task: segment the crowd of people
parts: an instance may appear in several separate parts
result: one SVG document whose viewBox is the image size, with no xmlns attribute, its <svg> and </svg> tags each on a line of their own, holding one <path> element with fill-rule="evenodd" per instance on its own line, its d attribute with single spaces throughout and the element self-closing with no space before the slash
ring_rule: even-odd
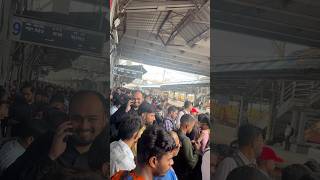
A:
<svg viewBox="0 0 320 180">
<path fill-rule="evenodd" d="M 286 160 L 282 158 L 270 147 L 264 144 L 263 134 L 263 130 L 251 124 L 246 124 L 239 127 L 238 132 L 238 138 L 236 142 L 231 145 L 219 144 L 213 145 L 212 150 L 211 159 L 212 163 L 211 170 L 213 174 L 212 178 L 215 180 L 241 180 L 245 179 L 250 180 L 315 180 L 320 179 L 320 164 L 314 160 L 310 160 L 303 164 L 294 164 L 286 163 Z"/>
<path fill-rule="evenodd" d="M 66 88 L 51 84 L 42 82 L 26 82 L 21 84 L 19 90 L 17 85 L 13 83 L 5 87 L 0 87 L 0 111 L 1 133 L 0 156 L 0 179 L 11 180 L 47 180 L 60 179 L 64 180 L 75 179 L 84 179 L 102 180 L 109 176 L 109 153 L 107 125 L 107 117 L 109 113 L 109 105 L 106 98 L 98 92 L 86 90 L 76 91 L 70 88 Z"/>
<path fill-rule="evenodd" d="M 131 91 L 127 89 L 117 88 L 111 92 L 111 99 L 112 105 L 110 109 L 111 140 L 110 151 L 110 174 L 112 180 L 130 179 L 183 180 L 199 179 L 210 180 L 210 121 L 209 114 L 202 114 L 194 108 L 192 103 L 189 101 L 184 102 L 184 107 L 176 107 L 168 103 L 167 99 L 151 94 L 146 95 L 139 91 Z"/>
<path fill-rule="evenodd" d="M 0 153 L 0 179 L 21 180 L 51 180 L 55 179 L 72 180 L 101 180 L 109 177 L 113 180 L 138 180 L 194 180 L 198 179 L 209 180 L 240 180 L 244 179 L 253 180 L 315 180 L 320 178 L 320 164 L 314 160 L 310 160 L 302 164 L 290 164 L 286 167 L 280 164 L 286 163 L 286 159 L 280 157 L 271 147 L 264 144 L 263 130 L 250 124 L 244 124 L 239 127 L 237 140 L 230 145 L 214 144 L 210 131 L 212 127 L 209 114 L 199 112 L 190 101 L 185 101 L 183 107 L 177 107 L 169 103 L 168 99 L 159 95 L 145 94 L 141 91 L 121 88 L 116 88 L 111 91 L 109 99 L 97 92 L 87 90 L 75 91 L 70 88 L 65 88 L 46 83 L 36 82 L 31 83 L 25 82 L 18 90 L 17 86 L 0 87 L 0 114 L 1 130 Z"/>
</svg>

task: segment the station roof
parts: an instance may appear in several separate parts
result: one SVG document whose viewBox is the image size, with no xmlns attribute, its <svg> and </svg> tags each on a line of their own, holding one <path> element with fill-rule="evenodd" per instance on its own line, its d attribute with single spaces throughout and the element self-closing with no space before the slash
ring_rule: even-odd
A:
<svg viewBox="0 0 320 180">
<path fill-rule="evenodd" d="M 122 59 L 130 60 L 136 62 L 165 68 L 208 76 L 210 72 L 210 1 L 168 0 L 170 1 L 137 0 L 133 1 L 129 0 L 118 0 L 119 10 L 116 14 L 114 19 L 119 18 L 121 23 L 117 28 L 119 39 L 119 54 Z"/>
<path fill-rule="evenodd" d="M 213 15 L 211 26 L 216 29 L 242 33 L 269 39 L 273 39 L 314 47 L 320 47 L 320 2 L 317 0 L 272 0 L 263 1 L 249 0 L 215 0 L 214 3 L 212 17 Z"/>
</svg>

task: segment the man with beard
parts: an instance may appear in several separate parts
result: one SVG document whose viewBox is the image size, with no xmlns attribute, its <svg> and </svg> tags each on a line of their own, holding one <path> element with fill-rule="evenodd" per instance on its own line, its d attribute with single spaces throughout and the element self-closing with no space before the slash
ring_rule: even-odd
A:
<svg viewBox="0 0 320 180">
<path fill-rule="evenodd" d="M 141 91 L 135 91 L 133 94 L 133 98 L 129 99 L 126 105 L 121 106 L 110 118 L 111 128 L 111 141 L 115 141 L 120 139 L 117 137 L 119 126 L 121 122 L 121 120 L 123 120 L 122 116 L 127 115 L 125 114 L 138 115 L 138 111 L 140 106 L 144 101 L 143 95 Z"/>
<path fill-rule="evenodd" d="M 106 123 L 107 125 L 107 106 L 105 98 L 95 91 L 80 91 L 72 97 L 70 102 L 69 115 L 69 119 L 60 124 L 54 133 L 48 133 L 41 137 L 31 144 L 24 154 L 17 159 L 4 173 L 0 179 L 5 179 L 16 180 L 20 179 L 27 180 L 34 180 L 41 179 L 50 173 L 57 171 L 58 172 L 65 168 L 70 169 L 86 170 L 90 169 L 88 161 L 93 157 L 101 142 L 107 142 Z"/>
</svg>

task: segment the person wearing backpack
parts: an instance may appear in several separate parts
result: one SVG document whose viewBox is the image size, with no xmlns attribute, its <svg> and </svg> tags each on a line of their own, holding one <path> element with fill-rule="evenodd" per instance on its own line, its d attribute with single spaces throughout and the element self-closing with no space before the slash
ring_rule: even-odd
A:
<svg viewBox="0 0 320 180">
<path fill-rule="evenodd" d="M 190 114 L 190 110 L 191 111 L 193 107 L 192 102 L 188 101 L 185 101 L 184 104 L 184 109 L 178 113 L 178 116 L 176 122 L 176 126 L 178 130 L 180 127 L 180 120 L 182 116 L 186 114 Z"/>
<path fill-rule="evenodd" d="M 246 124 L 242 126 L 241 125 L 238 131 L 238 138 L 239 150 L 230 157 L 225 158 L 219 165 L 217 169 L 213 179 L 218 180 L 226 180 L 227 177 L 232 170 L 238 167 L 247 166 L 257 167 L 256 166 L 256 158 L 261 154 L 264 144 L 263 140 L 262 131 L 261 129 L 250 124 Z"/>
</svg>

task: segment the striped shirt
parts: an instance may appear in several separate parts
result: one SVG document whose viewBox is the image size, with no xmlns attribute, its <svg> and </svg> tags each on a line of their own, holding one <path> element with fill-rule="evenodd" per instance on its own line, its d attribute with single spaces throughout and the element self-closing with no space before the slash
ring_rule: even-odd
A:
<svg viewBox="0 0 320 180">
<path fill-rule="evenodd" d="M 174 120 L 173 120 L 169 117 L 167 117 L 164 121 L 164 125 L 163 123 L 164 128 L 168 131 L 171 131 L 176 130 L 176 126 Z"/>
</svg>

